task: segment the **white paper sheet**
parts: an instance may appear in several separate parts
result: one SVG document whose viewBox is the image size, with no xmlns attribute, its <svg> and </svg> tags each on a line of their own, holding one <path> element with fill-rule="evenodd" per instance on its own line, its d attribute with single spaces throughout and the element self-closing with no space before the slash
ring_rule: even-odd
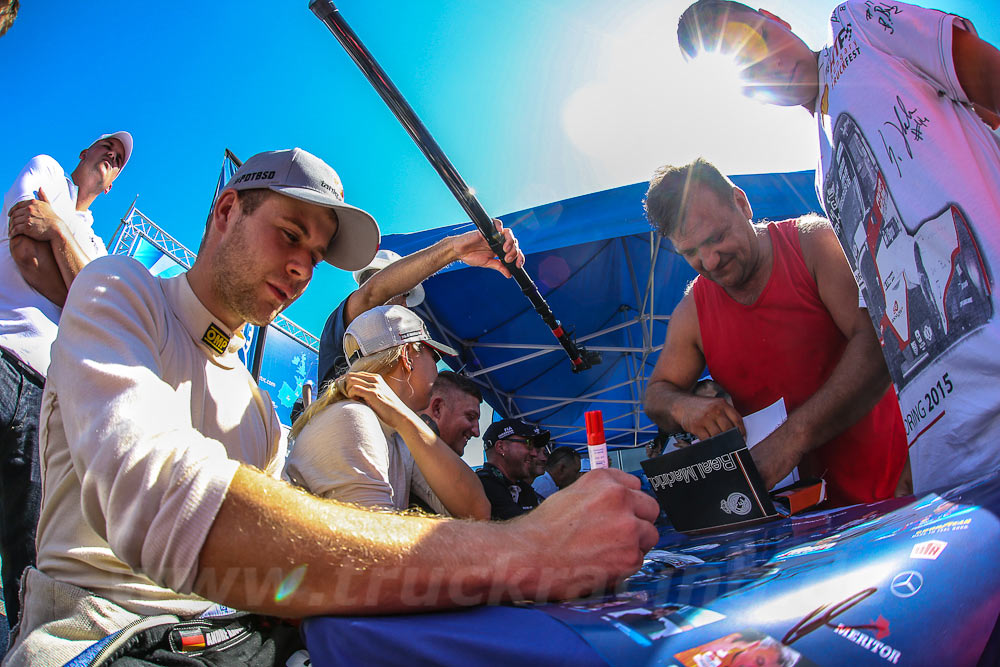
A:
<svg viewBox="0 0 1000 667">
<path fill-rule="evenodd" d="M 786 421 L 787 417 L 786 407 L 783 398 L 779 398 L 775 403 L 754 413 L 743 417 L 743 422 L 746 429 L 746 439 L 747 445 L 751 449 L 769 435 Z M 797 467 L 788 476 L 777 484 L 774 488 L 780 488 L 798 481 L 799 477 Z"/>
</svg>

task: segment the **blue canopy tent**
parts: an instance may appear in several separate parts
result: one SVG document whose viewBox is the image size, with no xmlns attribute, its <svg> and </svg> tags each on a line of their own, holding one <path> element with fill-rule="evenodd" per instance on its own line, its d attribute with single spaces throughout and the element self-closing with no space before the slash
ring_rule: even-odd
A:
<svg viewBox="0 0 1000 667">
<path fill-rule="evenodd" d="M 642 396 L 665 337 L 668 318 L 695 274 L 683 259 L 672 252 L 670 243 L 651 230 L 641 205 L 648 183 L 639 183 L 543 205 L 500 217 L 515 232 L 526 255 L 526 269 L 555 313 L 587 349 L 600 352 L 604 362 L 575 375 L 568 358 L 513 282 L 494 271 L 455 265 L 426 280 L 426 300 L 419 310 L 437 336 L 460 351 L 459 363 L 452 363 L 481 384 L 487 402 L 503 417 L 520 417 L 545 426 L 559 444 L 586 445 L 583 411 L 602 409 L 609 447 L 632 447 L 649 441 L 657 430 L 642 411 Z M 821 210 L 814 189 L 814 173 L 810 171 L 732 177 L 747 194 L 757 219 L 777 220 Z M 406 256 L 442 238 L 474 229 L 471 222 L 416 233 L 385 236 L 382 246 Z"/>
</svg>

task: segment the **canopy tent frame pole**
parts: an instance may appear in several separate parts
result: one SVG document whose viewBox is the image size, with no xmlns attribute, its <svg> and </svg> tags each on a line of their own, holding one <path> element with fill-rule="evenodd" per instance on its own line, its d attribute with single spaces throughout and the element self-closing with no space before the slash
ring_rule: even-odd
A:
<svg viewBox="0 0 1000 667">
<path fill-rule="evenodd" d="M 645 351 L 651 347 L 651 325 L 643 316 L 647 303 L 642 300 L 630 251 L 625 237 L 620 237 L 620 241 L 636 303 L 640 305 L 639 315 L 640 319 L 640 331 L 642 339 L 643 359 L 645 358 Z M 625 355 L 631 377 L 641 376 L 644 367 L 641 359 L 638 364 L 634 354 L 630 353 Z M 640 426 L 640 414 L 641 402 L 637 401 L 632 410 L 635 433 L 633 445 L 638 445 L 638 433 Z M 635 385 L 629 385 L 631 398 L 636 399 L 636 389 Z M 631 344 L 631 331 L 626 329 L 625 334 L 629 343 Z"/>
<path fill-rule="evenodd" d="M 640 304 L 639 311 L 640 316 L 643 320 L 640 325 L 642 330 L 644 347 L 649 347 L 651 344 L 651 328 L 648 322 L 642 317 L 645 313 L 646 302 L 643 299 L 639 287 L 633 261 L 626 241 L 626 237 L 620 237 L 621 244 L 626 263 L 628 269 L 629 277 L 636 303 Z"/>
<path fill-rule="evenodd" d="M 519 397 L 529 400 L 550 400 L 563 402 L 564 405 L 576 402 L 587 402 L 613 404 L 622 404 L 633 405 L 639 402 L 637 399 L 607 399 L 593 398 L 587 399 L 580 397 L 555 397 L 523 396 Z"/>
<path fill-rule="evenodd" d="M 636 276 L 630 252 L 625 237 L 619 237 L 620 242 L 628 271 L 629 278 L 637 304 L 640 304 L 639 317 L 639 323 L 643 349 L 648 348 L 651 343 L 647 321 L 642 317 L 644 304 L 641 300 Z M 634 353 L 624 354 L 630 377 L 636 377 L 637 371 L 641 371 L 641 365 L 637 367 Z M 636 432 L 640 427 L 639 409 L 641 404 L 637 402 L 632 408 L 633 422 Z M 629 385 L 629 393 L 635 401 L 636 398 L 636 389 L 635 385 Z M 625 329 L 625 334 L 630 345 L 632 341 L 629 329 Z M 636 435 L 633 444 L 638 444 Z"/>
<path fill-rule="evenodd" d="M 448 338 L 450 343 L 458 341 L 459 347 L 465 345 L 461 338 L 442 325 L 439 319 L 430 307 L 425 304 L 418 309 L 427 313 L 433 324 Z M 485 376 L 485 381 L 479 379 L 475 376 L 467 373 L 466 376 L 475 382 L 492 390 L 496 395 L 505 397 L 509 404 L 508 408 L 513 407 L 516 411 L 516 405 L 511 394 L 502 391 L 494 385 L 492 378 L 488 375 Z M 482 365 L 474 350 L 470 349 L 469 351 L 476 363 Z"/>
<path fill-rule="evenodd" d="M 554 345 L 545 345 L 512 343 L 508 344 L 502 343 L 486 343 L 484 344 L 477 344 L 473 347 L 483 348 L 521 350 L 550 351 L 558 351 L 560 348 Z M 648 350 L 644 346 L 590 346 L 587 348 L 604 352 L 631 353 L 640 353 Z M 635 324 L 640 323 L 642 318 L 637 317 L 629 322 L 629 324 Z M 654 350 L 662 347 L 662 345 L 654 346 Z"/>
<path fill-rule="evenodd" d="M 550 430 L 555 429 L 565 430 L 566 432 L 561 434 L 563 438 L 577 433 L 585 433 L 585 426 L 574 425 L 564 425 L 552 423 L 543 423 L 538 424 L 544 426 Z M 634 430 L 630 427 L 617 426 L 611 427 L 606 425 L 619 420 L 625 419 L 630 415 L 624 414 L 612 417 L 605 425 L 605 431 L 608 432 L 628 433 Z M 655 430 L 655 425 L 651 425 L 650 430 Z"/>
<path fill-rule="evenodd" d="M 560 347 L 549 344 L 531 344 L 499 343 L 481 342 L 469 339 L 460 339 L 463 346 L 472 347 L 512 347 L 516 349 L 547 349 L 558 350 Z M 586 335 L 580 337 L 579 340 L 584 341 L 590 340 L 596 337 L 610 333 L 632 325 L 636 322 L 633 320 L 612 325 Z M 668 320 L 669 316 L 662 316 L 658 319 Z"/>
<path fill-rule="evenodd" d="M 476 347 L 492 347 L 502 349 L 531 349 L 536 350 L 534 353 L 508 360 L 492 366 L 480 369 L 470 373 L 470 377 L 474 377 L 533 359 L 559 350 L 557 346 L 547 345 L 488 343 L 475 343 L 471 342 L 466 345 L 471 348 Z M 580 338 L 581 342 L 637 323 L 640 318 L 637 317 L 631 321 L 613 326 Z M 630 351 L 635 348 L 628 348 L 624 349 L 610 346 L 595 346 L 591 349 L 607 351 Z M 660 350 L 663 345 L 655 346 L 652 351 Z M 669 318 L 664 317 L 660 319 L 668 320 Z"/>
<path fill-rule="evenodd" d="M 515 417 L 521 417 L 549 410 L 556 409 L 577 401 L 580 398 L 593 398 L 605 392 L 620 388 L 636 382 L 635 377 L 628 380 L 608 387 L 604 387 L 599 390 L 581 396 L 577 398 L 558 401 L 551 405 L 520 413 Z"/>
<path fill-rule="evenodd" d="M 540 423 L 539 425 L 544 427 L 550 431 L 554 429 L 566 430 L 568 432 L 562 433 L 557 437 L 564 438 L 578 433 L 585 432 L 586 428 L 577 425 L 569 426 L 565 426 L 548 423 Z M 610 427 L 607 425 L 628 417 L 628 413 L 615 416 L 605 422 L 605 433 L 620 433 L 633 432 L 632 428 L 617 427 L 613 426 Z M 557 439 L 555 435 L 552 439 Z"/>
<path fill-rule="evenodd" d="M 670 316 L 657 316 L 654 311 L 656 281 L 654 280 L 656 267 L 658 263 L 662 237 L 659 232 L 650 231 L 650 267 L 647 282 L 647 287 L 641 310 L 644 312 L 648 311 L 649 323 L 655 322 L 659 318 L 669 323 Z M 642 380 L 642 391 L 644 395 L 649 379 L 644 373 L 649 356 L 656 351 L 661 349 L 665 343 L 657 347 L 648 346 L 641 359 L 639 376 Z M 652 336 L 652 324 L 650 324 L 650 339 Z"/>
<path fill-rule="evenodd" d="M 640 426 L 639 421 L 639 411 L 642 404 L 641 400 L 637 398 L 636 383 L 630 383 L 628 389 L 633 401 L 631 412 L 634 432 L 638 430 Z M 636 359 L 634 353 L 629 353 L 624 356 L 624 361 L 628 370 L 629 376 L 640 380 L 635 363 Z M 629 343 L 631 343 L 631 330 L 627 328 L 624 332 Z M 636 440 L 633 444 L 637 444 Z"/>
</svg>

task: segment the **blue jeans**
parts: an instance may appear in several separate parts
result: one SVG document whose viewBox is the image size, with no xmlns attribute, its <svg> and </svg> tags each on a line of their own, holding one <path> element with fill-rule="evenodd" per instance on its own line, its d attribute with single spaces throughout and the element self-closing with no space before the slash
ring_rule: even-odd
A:
<svg viewBox="0 0 1000 667">
<path fill-rule="evenodd" d="M 43 379 L 39 374 L 0 347 L 0 446 L 0 556 L 2 560 L 0 571 L 8 621 L 12 627 L 17 621 L 19 613 L 19 588 L 21 576 L 25 568 L 35 563 L 35 538 L 41 498 L 41 489 L 38 435 Z"/>
</svg>

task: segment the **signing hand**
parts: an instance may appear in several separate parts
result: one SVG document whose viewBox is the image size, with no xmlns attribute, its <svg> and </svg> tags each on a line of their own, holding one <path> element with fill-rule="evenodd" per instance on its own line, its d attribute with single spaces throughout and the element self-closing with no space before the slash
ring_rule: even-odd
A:
<svg viewBox="0 0 1000 667">
<path fill-rule="evenodd" d="M 468 265 L 489 268 L 499 271 L 506 277 L 511 277 L 509 270 L 503 265 L 490 248 L 486 240 L 478 230 L 474 230 L 453 238 L 453 248 L 459 259 Z M 524 260 L 524 254 L 520 251 L 518 242 L 510 229 L 504 228 L 500 220 L 494 219 L 494 225 L 504 238 L 503 248 L 505 261 L 523 268 Z"/>
<path fill-rule="evenodd" d="M 8 234 L 9 238 L 21 235 L 40 241 L 51 241 L 63 233 L 62 220 L 55 214 L 43 190 L 39 187 L 38 194 L 39 199 L 25 200 L 17 203 L 9 210 L 9 219 Z"/>
<path fill-rule="evenodd" d="M 380 375 L 366 372 L 353 372 L 347 374 L 346 379 L 345 390 L 348 397 L 363 402 L 374 411 L 379 419 L 397 431 L 404 427 L 407 422 L 418 419 L 413 411 L 405 404 Z"/>
<path fill-rule="evenodd" d="M 750 451 L 755 464 L 767 489 L 771 489 L 788 475 L 799 463 L 803 454 L 792 444 L 788 437 L 788 430 L 780 428 L 753 447 Z"/>
<path fill-rule="evenodd" d="M 653 522 L 659 514 L 659 507 L 654 499 L 641 491 L 636 477 L 615 469 L 598 469 L 583 475 L 579 480 L 549 497 L 538 508 L 506 524 L 505 529 L 519 532 L 519 539 L 539 550 L 539 556 L 532 560 L 535 571 L 526 577 L 539 577 L 532 598 L 540 600 L 573 598 L 611 587 L 641 568 L 644 554 L 657 543 L 659 536 Z M 572 559 L 567 560 L 564 554 L 572 554 Z"/>
<path fill-rule="evenodd" d="M 702 440 L 712 437 L 737 427 L 744 436 L 745 430 L 740 414 L 723 398 L 708 398 L 696 396 L 689 396 L 678 400 L 675 410 L 675 419 L 684 430 Z"/>
</svg>

